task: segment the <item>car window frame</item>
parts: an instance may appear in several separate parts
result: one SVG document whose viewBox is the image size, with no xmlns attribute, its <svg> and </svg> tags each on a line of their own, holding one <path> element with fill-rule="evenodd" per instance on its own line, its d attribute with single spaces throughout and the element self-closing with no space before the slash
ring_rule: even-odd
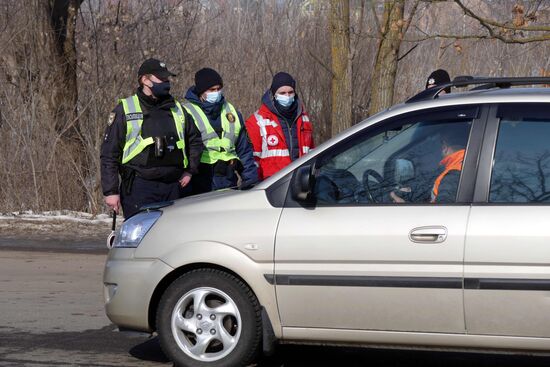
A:
<svg viewBox="0 0 550 367">
<path fill-rule="evenodd" d="M 550 105 L 548 102 L 509 102 L 491 103 L 488 115 L 482 148 L 479 160 L 479 166 L 475 183 L 473 205 L 488 206 L 549 206 L 550 202 L 489 202 L 490 189 L 493 167 L 500 124 L 500 117 L 498 117 L 498 111 L 500 106 L 513 104 L 520 105 L 533 104 Z"/>
<path fill-rule="evenodd" d="M 281 179 L 289 183 L 283 207 L 303 207 L 310 208 L 321 207 L 325 208 L 348 207 L 400 206 L 444 206 L 471 205 L 474 199 L 474 192 L 480 155 L 490 104 L 478 103 L 466 103 L 449 106 L 443 106 L 420 109 L 385 119 L 358 131 L 345 139 L 338 142 L 320 154 L 307 160 L 288 175 Z M 294 175 L 302 166 L 312 166 L 314 171 L 318 162 L 325 160 L 328 155 L 332 156 L 337 151 L 341 151 L 355 139 L 363 139 L 377 134 L 389 125 L 395 124 L 407 119 L 416 118 L 422 119 L 421 116 L 445 112 L 449 114 L 461 109 L 469 109 L 478 107 L 477 118 L 472 118 L 472 124 L 469 139 L 458 188 L 456 201 L 452 203 L 422 203 L 418 202 L 396 203 L 340 203 L 336 205 L 325 205 L 319 206 L 312 202 L 300 202 L 293 199 L 290 191 L 290 182 L 294 179 Z M 427 116 L 424 120 L 431 120 Z"/>
</svg>

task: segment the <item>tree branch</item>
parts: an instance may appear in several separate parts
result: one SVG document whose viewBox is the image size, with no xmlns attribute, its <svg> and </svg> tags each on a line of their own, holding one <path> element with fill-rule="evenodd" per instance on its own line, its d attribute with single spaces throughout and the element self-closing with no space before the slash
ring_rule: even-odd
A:
<svg viewBox="0 0 550 367">
<path fill-rule="evenodd" d="M 402 33 L 404 35 L 406 34 L 408 30 L 414 16 L 421 0 L 416 0 L 411 9 L 408 19 L 407 19 L 404 27 Z"/>
<path fill-rule="evenodd" d="M 404 39 L 403 41 L 406 42 L 410 42 L 415 43 L 424 41 L 432 39 L 472 39 L 476 40 L 487 39 L 491 39 L 495 38 L 489 35 L 464 35 L 442 34 L 434 34 L 432 35 L 427 35 L 423 37 L 415 38 Z"/>
<path fill-rule="evenodd" d="M 396 60 L 398 61 L 398 62 L 402 60 L 404 58 L 416 48 L 420 45 L 418 44 L 416 44 L 404 54 Z"/>
<path fill-rule="evenodd" d="M 308 54 L 321 66 L 330 74 L 333 79 L 334 75 L 334 74 L 330 67 L 328 66 L 313 53 L 309 48 L 310 47 L 306 47 Z"/>
<path fill-rule="evenodd" d="M 498 22 L 494 20 L 481 17 L 477 15 L 464 5 L 461 0 L 455 0 L 455 2 L 464 12 L 468 16 L 472 18 L 477 20 L 481 25 L 487 28 L 491 28 L 488 26 L 491 26 L 508 30 L 534 31 L 537 32 L 550 32 L 550 26 L 519 26 L 509 25 L 505 23 Z"/>
</svg>

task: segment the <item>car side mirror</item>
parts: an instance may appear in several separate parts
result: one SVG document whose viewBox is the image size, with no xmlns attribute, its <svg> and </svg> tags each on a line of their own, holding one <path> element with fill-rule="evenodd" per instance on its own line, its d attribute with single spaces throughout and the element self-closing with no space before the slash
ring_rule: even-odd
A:
<svg viewBox="0 0 550 367">
<path fill-rule="evenodd" d="M 313 168 L 311 165 L 307 165 L 298 168 L 295 172 L 292 181 L 291 186 L 291 190 L 292 198 L 297 201 L 308 201 L 312 199 L 313 194 L 313 190 L 315 182 L 315 177 L 313 174 Z"/>
<path fill-rule="evenodd" d="M 397 159 L 395 162 L 395 174 L 394 178 L 396 183 L 401 184 L 405 183 L 415 178 L 414 167 L 412 162 L 406 159 Z"/>
</svg>

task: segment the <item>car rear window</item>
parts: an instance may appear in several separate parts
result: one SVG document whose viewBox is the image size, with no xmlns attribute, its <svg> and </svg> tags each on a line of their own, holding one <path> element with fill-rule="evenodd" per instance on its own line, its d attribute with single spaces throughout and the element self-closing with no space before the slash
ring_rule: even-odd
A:
<svg viewBox="0 0 550 367">
<path fill-rule="evenodd" d="M 550 104 L 511 104 L 501 106 L 498 113 L 500 120 L 492 172 L 489 198 L 489 202 L 508 203 L 550 203 Z"/>
</svg>

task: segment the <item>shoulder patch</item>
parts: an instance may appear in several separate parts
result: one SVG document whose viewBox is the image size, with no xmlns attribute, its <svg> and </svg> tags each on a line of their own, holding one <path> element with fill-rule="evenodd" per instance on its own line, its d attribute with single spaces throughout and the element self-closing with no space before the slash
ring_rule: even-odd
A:
<svg viewBox="0 0 550 367">
<path fill-rule="evenodd" d="M 234 123 L 235 121 L 235 116 L 230 112 L 229 111 L 226 115 L 227 120 L 231 123 Z"/>
<path fill-rule="evenodd" d="M 114 112 L 111 112 L 109 115 L 108 122 L 108 126 L 111 126 L 115 119 L 116 115 Z"/>
</svg>

